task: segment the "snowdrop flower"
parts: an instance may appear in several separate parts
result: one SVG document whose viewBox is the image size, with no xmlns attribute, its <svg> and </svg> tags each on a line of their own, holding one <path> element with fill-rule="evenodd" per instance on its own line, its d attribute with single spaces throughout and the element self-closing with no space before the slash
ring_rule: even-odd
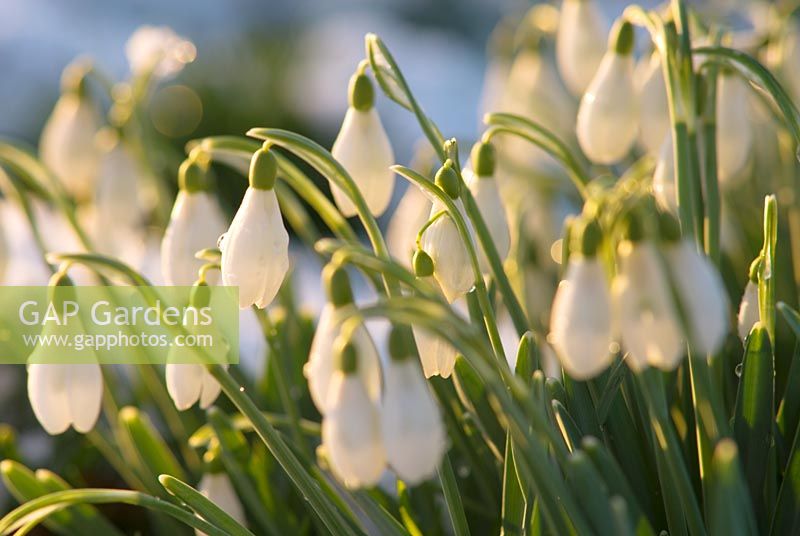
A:
<svg viewBox="0 0 800 536">
<path fill-rule="evenodd" d="M 737 317 L 737 329 L 739 337 L 743 341 L 747 338 L 756 322 L 760 321 L 759 295 L 757 275 L 757 268 L 759 264 L 758 258 L 751 267 L 750 274 L 740 304 Z"/>
<path fill-rule="evenodd" d="M 581 223 L 576 230 L 571 247 L 574 251 L 569 259 L 565 278 L 558 286 L 551 310 L 549 341 L 553 346 L 566 372 L 576 380 L 585 380 L 596 376 L 609 365 L 613 357 L 610 348 L 612 337 L 610 314 L 611 305 L 607 279 L 601 262 L 598 258 L 597 252 L 602 240 L 602 234 L 596 221 L 592 219 Z"/>
<path fill-rule="evenodd" d="M 719 351 L 729 330 L 728 298 L 721 278 L 717 270 L 705 255 L 700 253 L 692 241 L 680 238 L 680 228 L 676 219 L 668 214 L 660 214 L 661 238 L 665 241 L 664 254 L 689 325 L 689 338 L 693 348 L 703 355 L 710 355 Z"/>
<path fill-rule="evenodd" d="M 628 364 L 635 372 L 649 365 L 670 371 L 678 365 L 685 352 L 685 345 L 674 302 L 671 296 L 666 274 L 654 244 L 644 238 L 640 227 L 634 222 L 628 229 L 628 239 L 622 242 L 618 249 L 620 269 L 612 284 L 612 308 L 615 328 L 621 335 L 622 343 L 628 354 Z"/>
<path fill-rule="evenodd" d="M 256 151 L 251 160 L 249 177 L 250 185 L 224 239 L 220 243 L 222 280 L 226 286 L 238 286 L 240 307 L 244 309 L 254 304 L 262 309 L 271 303 L 278 291 L 289 268 L 288 248 L 289 238 L 282 219 L 276 195 L 273 188 L 277 173 L 277 162 L 270 149 L 265 147 Z"/>
<path fill-rule="evenodd" d="M 161 245 L 161 266 L 164 283 L 171 286 L 184 286 L 193 284 L 198 277 L 198 271 L 204 262 L 194 257 L 196 253 L 205 248 L 214 246 L 227 227 L 224 216 L 215 197 L 211 193 L 208 178 L 208 163 L 187 158 L 182 164 L 179 171 L 179 189 Z"/>
<path fill-rule="evenodd" d="M 601 164 L 612 164 L 619 161 L 627 155 L 637 138 L 639 117 L 638 95 L 635 86 L 633 72 L 633 55 L 634 35 L 632 26 L 627 22 L 622 22 L 613 30 L 608 50 L 580 103 L 578 114 L 576 131 L 581 148 L 592 161 Z"/>
<path fill-rule="evenodd" d="M 97 165 L 97 151 L 95 145 L 95 135 L 100 126 L 100 117 L 86 90 L 86 78 L 90 67 L 83 62 L 75 62 L 66 68 L 62 76 L 62 93 L 44 127 L 40 139 L 40 154 L 43 162 L 59 179 L 70 194 L 79 201 L 87 201 L 93 192 Z"/>
<path fill-rule="evenodd" d="M 63 433 L 71 426 L 80 433 L 87 433 L 93 428 L 99 416 L 103 393 L 103 383 L 102 374 L 99 364 L 87 356 L 85 352 L 80 354 L 81 363 L 57 363 L 52 349 L 41 346 L 37 346 L 28 359 L 28 371 L 27 388 L 29 401 L 36 417 L 47 433 L 54 436 Z M 65 317 L 55 320 L 46 321 L 42 331 L 42 337 L 68 337 L 85 332 L 77 317 L 68 319 Z M 71 288 L 72 283 L 63 272 L 58 272 L 50 279 L 50 285 L 61 291 L 53 295 L 53 303 L 57 310 L 62 310 L 57 300 L 67 299 L 63 292 L 70 292 L 65 287 Z"/>
<path fill-rule="evenodd" d="M 322 421 L 322 443 L 326 450 L 333 474 L 349 488 L 371 487 L 377 483 L 386 466 L 386 455 L 381 435 L 382 431 L 378 406 L 368 393 L 365 385 L 358 373 L 360 356 L 355 346 L 340 339 L 336 343 L 336 360 L 338 364 L 331 378 L 327 404 L 328 409 Z"/>
<path fill-rule="evenodd" d="M 501 261 L 507 257 L 510 247 L 510 234 L 506 212 L 501 200 L 495 175 L 495 153 L 494 148 L 490 143 L 478 142 L 473 148 L 471 156 L 472 164 L 472 171 L 464 170 L 464 179 L 486 224 Z M 491 269 L 483 248 L 478 247 L 478 256 L 482 272 L 486 274 L 490 273 Z"/>
<path fill-rule="evenodd" d="M 243 507 L 227 474 L 221 468 L 217 471 L 210 471 L 204 474 L 198 485 L 198 491 L 241 525 L 246 527 L 246 519 Z M 196 530 L 197 536 L 204 536 L 204 533 Z"/>
<path fill-rule="evenodd" d="M 643 62 L 637 73 L 637 87 L 640 101 L 639 102 L 639 144 L 649 153 L 655 156 L 659 153 L 670 130 L 670 120 L 666 88 L 660 56 L 657 52 L 653 52 L 649 59 Z"/>
<path fill-rule="evenodd" d="M 412 326 L 413 335 L 416 343 L 424 375 L 427 379 L 436 375 L 447 378 L 451 375 L 455 365 L 457 351 L 450 343 L 425 329 L 417 326 Z M 434 265 L 430 256 L 424 250 L 417 250 L 413 257 L 413 269 L 418 278 L 428 283 L 432 288 L 438 290 L 441 294 L 441 289 L 433 277 Z"/>
<path fill-rule="evenodd" d="M 748 115 L 747 82 L 738 75 L 723 70 L 720 74 L 718 81 L 717 98 L 717 166 L 720 183 L 726 184 L 739 177 L 740 173 L 748 162 L 754 142 L 752 125 Z"/>
<path fill-rule="evenodd" d="M 185 65 L 194 61 L 196 54 L 196 49 L 193 43 L 178 35 L 170 27 L 145 25 L 138 28 L 126 42 L 125 51 L 132 73 L 136 75 L 151 75 L 161 79 L 174 75 L 183 69 Z"/>
<path fill-rule="evenodd" d="M 142 240 L 141 223 L 143 219 L 143 211 L 138 201 L 141 182 L 142 169 L 123 141 L 116 132 L 110 129 L 105 129 L 99 133 L 96 139 L 99 153 L 96 190 L 92 210 L 92 232 L 98 251 L 121 258 L 123 253 L 141 245 Z"/>
<path fill-rule="evenodd" d="M 674 159 L 674 147 L 672 133 L 668 132 L 664 140 L 657 160 L 653 178 L 653 194 L 658 204 L 662 209 L 674 214 L 678 214 L 678 205 Z"/>
<path fill-rule="evenodd" d="M 571 92 L 576 95 L 582 95 L 591 82 L 593 76 L 601 62 L 605 43 L 603 25 L 598 8 L 592 0 L 564 0 L 561 10 L 556 38 L 556 56 L 558 65 L 562 78 Z"/>
<path fill-rule="evenodd" d="M 308 381 L 310 394 L 315 405 L 321 414 L 326 414 L 328 407 L 327 403 L 336 366 L 333 350 L 334 344 L 341 331 L 341 324 L 338 317 L 338 311 L 353 304 L 352 290 L 344 268 L 330 264 L 323 271 L 323 280 L 329 302 L 323 307 L 311 347 L 308 360 L 303 369 L 304 374 Z M 379 356 L 371 337 L 363 324 L 359 324 L 352 333 L 350 342 L 359 354 L 357 376 L 363 383 L 367 394 L 374 403 L 379 403 L 381 394 L 381 376 Z"/>
<path fill-rule="evenodd" d="M 421 236 L 420 245 L 433 261 L 434 267 L 434 277 L 439 284 L 447 300 L 451 303 L 468 292 L 474 285 L 474 281 L 469 254 L 456 225 L 441 202 L 437 200 L 432 207 L 429 221 Z M 449 159 L 436 174 L 436 184 L 445 190 L 452 199 L 457 199 L 460 193 L 460 181 L 452 167 L 452 163 Z M 456 200 L 457 206 L 462 210 L 460 203 Z"/>
<path fill-rule="evenodd" d="M 381 215 L 386 209 L 391 199 L 394 186 L 394 174 L 389 167 L 394 164 L 394 153 L 374 105 L 374 89 L 368 77 L 362 72 L 357 72 L 351 79 L 349 89 L 349 106 L 340 130 L 331 150 L 331 154 L 348 172 L 363 196 L 371 213 L 376 216 Z M 346 193 L 333 183 L 331 187 L 335 202 L 344 216 L 349 217 L 356 215 L 357 209 Z"/>
<path fill-rule="evenodd" d="M 213 322 L 208 325 L 192 324 L 187 327 L 188 331 L 200 337 L 209 338 L 214 344 L 204 348 L 205 355 L 198 355 L 196 348 L 184 346 L 172 346 L 169 351 L 165 368 L 167 390 L 177 409 L 183 411 L 189 408 L 199 401 L 200 409 L 207 409 L 214 403 L 221 391 L 221 386 L 208 370 L 205 364 L 221 364 L 227 368 L 226 361 L 230 346 L 223 335 Z M 198 311 L 209 306 L 210 298 L 209 288 L 207 282 L 197 282 L 191 292 L 190 305 Z"/>
<path fill-rule="evenodd" d="M 446 436 L 440 411 L 420 370 L 411 345 L 411 333 L 409 329 L 395 327 L 389 335 L 390 360 L 387 367 L 385 392 L 382 414 L 382 435 L 388 463 L 400 478 L 410 485 L 415 485 L 433 475 L 446 449 Z"/>
</svg>

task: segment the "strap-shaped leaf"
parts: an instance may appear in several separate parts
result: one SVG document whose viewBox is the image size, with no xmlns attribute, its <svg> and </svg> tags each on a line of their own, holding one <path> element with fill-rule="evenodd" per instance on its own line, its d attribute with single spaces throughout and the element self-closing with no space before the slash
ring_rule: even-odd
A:
<svg viewBox="0 0 800 536">
<path fill-rule="evenodd" d="M 759 533 L 755 523 L 750 501 L 745 491 L 745 485 L 741 474 L 736 445 L 732 439 L 721 439 L 716 448 L 712 459 L 710 481 L 710 502 L 708 508 L 710 534 L 722 534 L 734 536 L 745 536 Z"/>
<path fill-rule="evenodd" d="M 182 481 L 169 475 L 163 474 L 158 477 L 162 486 L 172 495 L 179 499 L 204 519 L 223 530 L 232 536 L 254 536 L 251 532 L 241 525 L 228 514 L 194 488 Z"/>
</svg>

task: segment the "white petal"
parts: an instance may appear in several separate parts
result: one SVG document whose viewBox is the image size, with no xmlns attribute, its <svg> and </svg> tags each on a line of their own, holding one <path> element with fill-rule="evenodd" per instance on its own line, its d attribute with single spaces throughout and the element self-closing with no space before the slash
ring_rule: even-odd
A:
<svg viewBox="0 0 800 536">
<path fill-rule="evenodd" d="M 729 330 L 729 306 L 726 292 L 720 275 L 705 255 L 701 255 L 691 242 L 685 240 L 666 248 L 665 254 L 684 309 L 687 315 L 691 331 L 692 346 L 703 356 L 716 353 L 722 345 Z"/>
<path fill-rule="evenodd" d="M 576 131 L 582 150 L 592 161 L 602 164 L 613 164 L 626 156 L 636 141 L 638 130 L 639 111 L 638 98 L 633 79 L 633 60 L 631 55 L 623 56 L 610 51 L 604 58 L 592 82 L 581 100 L 578 114 Z"/>
<path fill-rule="evenodd" d="M 200 398 L 200 409 L 208 409 L 217 399 L 221 391 L 221 386 L 217 380 L 211 375 L 205 367 L 203 367 L 202 376 L 202 386 Z"/>
<path fill-rule="evenodd" d="M 666 88 L 659 54 L 655 52 L 647 59 L 643 60 L 641 71 L 637 68 L 638 93 L 640 97 L 639 143 L 649 154 L 658 155 L 666 137 L 670 130 L 670 121 Z"/>
<path fill-rule="evenodd" d="M 500 197 L 497 182 L 493 177 L 479 177 L 469 169 L 464 169 L 463 177 L 473 196 L 476 204 L 485 221 L 490 235 L 502 262 L 508 255 L 510 247 L 510 234 L 506 212 Z M 478 255 L 482 273 L 487 274 L 491 272 L 490 266 L 482 247 L 478 246 Z"/>
<path fill-rule="evenodd" d="M 685 353 L 685 343 L 665 274 L 654 246 L 648 242 L 633 244 L 626 242 L 620 246 L 620 260 L 621 268 L 612 285 L 612 305 L 615 324 L 621 335 L 623 345 L 629 354 L 628 364 L 636 370 L 648 364 L 666 370 L 675 369 Z"/>
<path fill-rule="evenodd" d="M 161 250 L 162 274 L 165 285 L 184 286 L 192 285 L 197 279 L 199 269 L 205 262 L 195 258 L 195 253 L 205 248 L 215 247 L 218 239 L 227 229 L 224 217 L 217 201 L 207 192 L 191 193 L 179 190 L 176 198 L 169 222 L 162 241 Z M 216 274 L 209 274 L 209 283 L 213 285 L 216 281 Z"/>
<path fill-rule="evenodd" d="M 392 361 L 388 364 L 386 390 L 382 413 L 382 434 L 388 462 L 398 476 L 410 485 L 415 485 L 433 475 L 446 449 L 446 437 L 439 409 L 414 360 L 408 359 L 399 363 Z"/>
<path fill-rule="evenodd" d="M 410 186 L 401 199 L 390 221 L 386 237 L 387 244 L 392 256 L 407 267 L 411 267 L 411 260 L 415 247 L 416 238 L 418 231 L 428 219 L 431 206 L 430 200 L 416 187 Z"/>
<path fill-rule="evenodd" d="M 391 199 L 394 185 L 394 173 L 389 169 L 395 162 L 391 145 L 376 110 L 360 111 L 350 107 L 346 114 L 340 131 L 332 147 L 331 154 L 347 171 L 361 192 L 371 213 L 375 216 L 381 215 L 386 209 Z M 337 205 L 346 218 L 356 215 L 356 209 L 346 194 L 336 186 L 331 184 L 332 193 Z"/>
<path fill-rule="evenodd" d="M 457 353 L 456 349 L 446 341 L 436 335 L 416 326 L 412 326 L 413 334 L 418 350 L 424 374 L 427 379 L 437 374 L 444 378 L 448 378 L 453 370 Z"/>
<path fill-rule="evenodd" d="M 740 305 L 737 320 L 737 330 L 740 338 L 744 341 L 749 334 L 755 324 L 760 318 L 758 295 L 758 284 L 752 281 L 748 280 Z"/>
<path fill-rule="evenodd" d="M 360 378 L 352 375 L 346 376 L 338 370 L 332 379 L 328 404 L 329 410 L 323 419 L 322 430 L 322 441 L 327 450 L 333 473 L 349 488 L 368 487 L 375 485 L 378 481 L 385 468 L 386 462 L 378 410 L 369 397 Z"/>
<path fill-rule="evenodd" d="M 87 433 L 93 428 L 99 416 L 101 408 L 103 392 L 103 381 L 101 369 L 98 364 L 93 363 L 89 364 L 77 364 L 67 365 L 67 400 L 74 429 L 81 433 Z"/>
<path fill-rule="evenodd" d="M 238 286 L 240 307 L 245 308 L 254 304 L 263 308 L 271 302 L 281 285 L 289 266 L 288 255 L 288 234 L 283 223 L 274 190 L 259 190 L 248 187 L 241 205 L 228 231 L 222 253 L 222 276 L 224 284 L 228 286 Z"/>
<path fill-rule="evenodd" d="M 562 77 L 572 93 L 576 95 L 582 94 L 589 85 L 601 61 L 603 54 L 606 49 L 606 38 L 599 12 L 593 1 L 579 0 L 564 0 L 561 9 L 556 44 L 556 57 Z"/>
<path fill-rule="evenodd" d="M 309 354 L 309 358 L 304 368 L 304 374 L 308 380 L 311 397 L 320 413 L 326 414 L 330 388 L 335 369 L 335 365 L 333 353 L 334 342 L 340 333 L 340 327 L 336 318 L 336 308 L 330 302 L 323 308 Z M 369 333 L 363 325 L 359 325 L 355 330 L 352 336 L 358 355 L 358 376 L 362 381 L 371 400 L 376 403 L 380 401 L 381 387 L 381 376 L 379 356 L 372 339 Z"/>
<path fill-rule="evenodd" d="M 71 423 L 71 418 L 66 385 L 67 381 L 66 372 L 68 365 L 52 364 L 31 364 L 28 368 L 28 396 L 35 416 L 47 433 L 54 435 L 60 434 L 67 430 Z"/>
<path fill-rule="evenodd" d="M 89 100 L 72 93 L 65 93 L 58 101 L 43 129 L 40 141 L 40 152 L 42 160 L 48 168 L 52 170 L 72 195 L 81 200 L 87 200 L 93 189 L 97 167 L 97 152 L 94 139 L 100 123 L 99 115 Z"/>
<path fill-rule="evenodd" d="M 610 364 L 612 357 L 609 347 L 611 343 L 610 298 L 607 282 L 602 266 L 596 258 L 589 259 L 578 256 L 570 259 L 565 279 L 560 283 L 553 302 L 550 324 L 551 333 L 549 339 L 568 374 L 578 380 L 586 380 L 599 374 Z"/>
<path fill-rule="evenodd" d="M 179 36 L 170 27 L 145 25 L 138 28 L 126 42 L 125 51 L 131 70 L 134 74 L 141 75 L 151 73 L 158 78 L 163 78 L 177 73 L 188 63 L 194 60 L 196 53 L 194 45 L 189 41 Z"/>
<path fill-rule="evenodd" d="M 739 75 L 729 75 L 719 76 L 717 95 L 717 164 L 719 180 L 723 184 L 740 177 L 740 173 L 748 162 L 753 144 L 753 127 L 748 115 L 747 84 Z"/>
<path fill-rule="evenodd" d="M 656 165 L 653 178 L 653 193 L 659 206 L 675 215 L 678 213 L 678 204 L 674 162 L 674 147 L 672 137 L 672 133 L 668 132 L 663 142 Z"/>
<path fill-rule="evenodd" d="M 468 292 L 474 285 L 473 273 L 468 253 L 455 224 L 449 215 L 445 214 L 437 219 L 423 234 L 421 243 L 422 249 L 428 253 L 434 262 L 434 275 L 446 298 L 451 303 Z M 436 202 L 431 211 L 431 217 L 441 210 L 441 206 Z"/>
<path fill-rule="evenodd" d="M 166 382 L 167 390 L 177 409 L 182 411 L 188 409 L 198 401 L 202 390 L 204 369 L 202 365 L 196 364 L 182 364 L 168 363 L 165 368 Z"/>
<path fill-rule="evenodd" d="M 208 473 L 203 476 L 198 486 L 198 491 L 235 520 L 246 527 L 246 519 L 243 507 L 227 474 L 223 472 L 218 473 Z M 203 536 L 204 532 L 196 531 L 197 536 Z"/>
</svg>

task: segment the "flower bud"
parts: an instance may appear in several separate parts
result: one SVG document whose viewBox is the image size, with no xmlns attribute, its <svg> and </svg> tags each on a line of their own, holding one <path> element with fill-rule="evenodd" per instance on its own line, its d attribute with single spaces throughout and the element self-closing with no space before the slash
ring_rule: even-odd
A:
<svg viewBox="0 0 800 536">
<path fill-rule="evenodd" d="M 372 83 L 366 74 L 362 73 L 356 73 L 350 79 L 348 92 L 349 98 L 349 106 L 359 111 L 365 112 L 372 108 L 374 104 L 374 88 Z"/>
<path fill-rule="evenodd" d="M 352 289 L 345 269 L 341 266 L 334 264 L 328 263 L 323 270 L 322 278 L 328 301 L 336 307 L 342 307 L 353 303 L 353 298 Z"/>
<path fill-rule="evenodd" d="M 565 83 L 571 92 L 576 95 L 582 94 L 589 85 L 601 61 L 605 43 L 603 26 L 597 4 L 592 0 L 565 0 L 562 4 L 556 41 L 556 55 L 558 66 Z"/>
<path fill-rule="evenodd" d="M 638 132 L 639 111 L 638 98 L 633 75 L 632 32 L 629 23 L 622 23 L 616 27 L 616 33 L 612 33 L 612 46 L 605 55 L 580 104 L 577 122 L 577 135 L 581 148 L 591 161 L 601 164 L 610 165 L 624 158 L 635 143 Z"/>
<path fill-rule="evenodd" d="M 737 332 L 741 340 L 744 341 L 750 333 L 753 327 L 760 319 L 758 282 L 749 277 L 740 303 L 737 318 Z"/>
<path fill-rule="evenodd" d="M 437 172 L 435 176 L 435 184 L 447 194 L 452 199 L 458 199 L 460 194 L 461 182 L 453 167 L 452 161 L 448 159 L 444 164 Z"/>
<path fill-rule="evenodd" d="M 494 146 L 488 142 L 477 142 L 473 147 L 471 151 L 471 162 L 472 168 L 477 177 L 494 177 L 496 162 L 496 154 Z"/>
<path fill-rule="evenodd" d="M 201 162 L 196 159 L 188 158 L 181 163 L 178 175 L 178 185 L 180 190 L 192 193 L 207 191 L 210 189 L 209 174 L 209 167 L 207 162 Z"/>
</svg>

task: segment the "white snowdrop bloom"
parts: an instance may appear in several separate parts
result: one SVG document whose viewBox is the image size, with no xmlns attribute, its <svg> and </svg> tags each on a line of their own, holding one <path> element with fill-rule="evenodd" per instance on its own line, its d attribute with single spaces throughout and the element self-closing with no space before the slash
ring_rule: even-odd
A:
<svg viewBox="0 0 800 536">
<path fill-rule="evenodd" d="M 226 472 L 210 472 L 204 474 L 198 485 L 198 491 L 241 525 L 246 527 L 246 518 L 244 509 Z M 197 536 L 204 536 L 204 533 L 196 530 Z"/>
<path fill-rule="evenodd" d="M 754 142 L 753 137 L 753 127 L 748 114 L 748 91 L 747 82 L 738 75 L 722 72 L 718 78 L 717 97 L 717 162 L 718 176 L 721 184 L 731 184 L 731 181 L 741 177 L 743 169 L 748 162 Z"/>
<path fill-rule="evenodd" d="M 615 328 L 621 335 L 623 347 L 628 353 L 628 363 L 635 372 L 649 365 L 668 371 L 677 367 L 685 352 L 685 343 L 675 307 L 664 271 L 655 246 L 650 241 L 624 241 L 619 248 L 620 270 L 612 285 L 612 308 Z"/>
<path fill-rule="evenodd" d="M 438 375 L 444 378 L 449 378 L 454 368 L 457 354 L 457 350 L 448 342 L 423 328 L 413 326 L 413 335 L 417 346 L 424 375 L 427 378 Z"/>
<path fill-rule="evenodd" d="M 334 350 L 334 343 L 341 332 L 341 322 L 337 315 L 338 309 L 352 305 L 353 301 L 352 292 L 347 274 L 342 267 L 328 265 L 323 272 L 323 279 L 329 302 L 323 307 L 310 349 L 308 361 L 303 368 L 303 372 L 308 381 L 310 395 L 315 405 L 321 414 L 326 414 L 332 378 L 336 369 Z M 375 403 L 379 403 L 381 394 L 381 380 L 380 359 L 372 338 L 364 325 L 360 323 L 354 330 L 351 336 L 351 343 L 359 354 L 356 373 L 363 383 L 370 399 Z"/>
<path fill-rule="evenodd" d="M 423 233 L 421 239 L 421 248 L 432 258 L 434 265 L 434 277 L 439 284 L 447 301 L 451 303 L 468 292 L 474 285 L 474 281 L 469 254 L 455 224 L 450 216 L 446 213 L 439 216 Z M 437 199 L 432 206 L 430 217 L 434 217 L 446 208 Z M 456 201 L 459 209 L 463 210 L 460 201 Z"/>
<path fill-rule="evenodd" d="M 288 246 L 289 237 L 282 219 L 279 205 L 273 188 L 277 170 L 277 164 L 269 149 L 262 148 L 254 154 L 250 169 L 250 185 L 224 239 L 220 242 L 222 279 L 225 286 L 239 286 L 239 304 L 242 309 L 254 304 L 262 309 L 271 303 L 278 291 L 289 268 Z"/>
<path fill-rule="evenodd" d="M 381 425 L 379 409 L 368 393 L 365 384 L 356 373 L 360 356 L 352 345 L 347 344 L 335 358 L 342 363 L 332 375 L 328 396 L 327 409 L 322 424 L 322 443 L 326 450 L 333 474 L 349 488 L 371 487 L 378 482 L 386 466 L 386 455 L 381 434 Z"/>
<path fill-rule="evenodd" d="M 92 234 L 97 249 L 101 252 L 121 258 L 123 251 L 135 246 L 140 247 L 143 239 L 141 226 L 143 218 L 143 211 L 138 201 L 139 188 L 141 184 L 142 168 L 117 134 L 110 130 L 105 130 L 96 136 L 99 154 L 97 176 L 97 183 L 92 210 Z"/>
<path fill-rule="evenodd" d="M 571 92 L 576 95 L 581 95 L 589 85 L 601 61 L 606 44 L 604 29 L 600 14 L 594 1 L 590 0 L 565 0 L 562 4 L 556 38 L 556 56 L 559 69 L 562 77 Z"/>
<path fill-rule="evenodd" d="M 612 164 L 624 158 L 634 145 L 638 134 L 639 114 L 638 93 L 636 89 L 633 73 L 634 66 L 632 53 L 633 41 L 633 30 L 629 23 L 623 23 L 619 28 L 593 79 L 581 100 L 578 113 L 576 131 L 581 148 L 590 160 L 600 164 Z"/>
<path fill-rule="evenodd" d="M 188 409 L 198 402 L 201 409 L 207 409 L 215 402 L 221 391 L 221 387 L 214 377 L 210 374 L 204 365 L 187 363 L 183 364 L 173 363 L 168 363 L 165 368 L 167 390 L 177 409 L 181 411 Z"/>
<path fill-rule="evenodd" d="M 150 74 L 158 78 L 165 78 L 176 74 L 183 69 L 186 64 L 194 61 L 196 54 L 196 48 L 192 42 L 178 35 L 170 27 L 145 25 L 138 28 L 127 41 L 125 47 L 125 52 L 132 73 L 136 75 L 146 75 Z"/>
<path fill-rule="evenodd" d="M 674 146 L 671 132 L 668 132 L 662 144 L 662 147 L 659 153 L 653 177 L 653 194 L 657 202 L 661 208 L 668 211 L 673 214 L 678 214 L 678 205 L 676 179 L 674 161 Z"/>
<path fill-rule="evenodd" d="M 420 370 L 418 362 L 409 348 L 410 330 L 396 327 L 389 336 L 390 359 L 387 368 L 385 393 L 381 415 L 383 440 L 388 464 L 402 480 L 413 486 L 433 475 L 446 449 L 446 436 L 440 411 Z"/>
<path fill-rule="evenodd" d="M 36 417 L 46 432 L 52 435 L 61 434 L 71 426 L 80 433 L 87 433 L 94 427 L 100 412 L 103 393 L 103 384 L 101 368 L 97 363 L 75 364 L 57 364 L 33 363 L 28 366 L 28 377 L 27 384 L 29 400 Z"/>
<path fill-rule="evenodd" d="M 466 168 L 463 173 L 463 178 L 473 197 L 480 213 L 484 220 L 501 261 L 505 260 L 508 255 L 510 247 L 510 235 L 507 215 L 499 194 L 497 181 L 494 176 L 495 168 L 495 158 L 494 149 L 491 144 L 479 142 L 474 147 L 472 151 L 472 170 Z M 491 269 L 483 248 L 478 246 L 478 256 L 481 269 L 484 274 L 490 273 Z"/>
<path fill-rule="evenodd" d="M 667 243 L 664 253 L 689 324 L 689 337 L 693 348 L 703 356 L 713 354 L 719 351 L 729 331 L 729 305 L 727 295 L 719 273 L 706 256 L 698 252 L 695 245 L 686 239 Z"/>
<path fill-rule="evenodd" d="M 349 91 L 350 97 L 350 104 L 338 135 L 331 149 L 331 154 L 347 171 L 362 194 L 371 213 L 375 216 L 381 215 L 387 208 L 392 196 L 394 185 L 394 174 L 390 168 L 395 162 L 392 148 L 379 116 L 373 105 L 374 101 L 374 90 L 371 83 L 364 73 L 356 73 L 351 79 Z M 356 208 L 346 193 L 336 185 L 331 184 L 332 194 L 337 205 L 344 216 L 349 217 L 356 215 Z"/>
<path fill-rule="evenodd" d="M 62 94 L 42 130 L 39 148 L 42 161 L 58 178 L 69 193 L 79 201 L 85 201 L 90 198 L 94 188 L 98 156 L 95 144 L 95 135 L 100 127 L 101 121 L 97 108 L 86 93 L 84 79 L 89 68 L 84 64 L 75 62 L 66 68 L 62 77 Z"/>
<path fill-rule="evenodd" d="M 551 309 L 549 342 L 553 345 L 565 371 L 576 380 L 584 380 L 594 377 L 607 368 L 613 357 L 610 348 L 612 337 L 610 310 L 611 306 L 607 279 L 601 263 L 597 256 L 597 250 L 602 238 L 596 222 L 589 221 L 579 230 L 571 247 L 575 250 L 569 259 L 565 278 L 558 286 Z"/>
<path fill-rule="evenodd" d="M 225 232 L 227 225 L 223 214 L 216 199 L 208 190 L 206 172 L 201 165 L 193 161 L 187 160 L 181 166 L 179 177 L 180 186 L 161 245 L 161 270 L 165 285 L 185 286 L 193 284 L 204 261 L 195 258 L 195 254 L 202 249 L 215 246 L 219 237 Z M 209 274 L 209 282 L 213 284 L 216 280 L 216 274 Z"/>
<path fill-rule="evenodd" d="M 755 324 L 760 318 L 758 294 L 758 282 L 748 279 L 740 304 L 737 319 L 737 329 L 739 337 L 744 341 L 749 334 Z"/>
<path fill-rule="evenodd" d="M 642 62 L 641 66 L 637 67 L 636 78 L 639 97 L 639 143 L 649 154 L 658 155 L 670 130 L 670 121 L 667 94 L 662 65 L 659 54 L 655 51 L 650 57 Z"/>
<path fill-rule="evenodd" d="M 413 186 L 409 186 L 399 203 L 389 224 L 386 237 L 387 245 L 392 256 L 406 266 L 410 266 L 411 257 L 414 251 L 417 232 L 426 222 L 430 214 L 431 202 L 428 198 L 420 189 Z"/>
</svg>

